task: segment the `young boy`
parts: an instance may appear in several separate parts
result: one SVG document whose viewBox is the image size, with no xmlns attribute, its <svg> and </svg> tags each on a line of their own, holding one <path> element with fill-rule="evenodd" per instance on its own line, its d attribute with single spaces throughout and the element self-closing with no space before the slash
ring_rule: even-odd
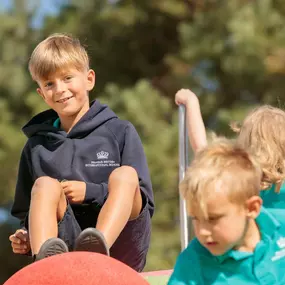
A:
<svg viewBox="0 0 285 285">
<path fill-rule="evenodd" d="M 14 203 L 11 214 L 20 219 L 22 228 L 9 237 L 14 253 L 27 254 L 30 250 L 36 260 L 71 250 L 100 252 L 111 256 L 127 264 L 139 272 L 144 268 L 150 241 L 151 219 L 154 209 L 153 192 L 146 159 L 139 136 L 131 123 L 119 119 L 106 105 L 102 105 L 97 101 L 89 103 L 88 93 L 93 89 L 95 82 L 95 73 L 89 66 L 89 60 L 86 51 L 77 39 L 61 34 L 55 34 L 42 41 L 34 50 L 29 62 L 29 69 L 32 77 L 38 84 L 37 92 L 51 109 L 38 114 L 22 128 L 28 139 L 21 156 Z"/>
<path fill-rule="evenodd" d="M 181 184 L 180 189 L 186 200 L 188 212 L 192 219 L 196 237 L 179 256 L 172 275 L 169 281 L 168 285 L 223 284 L 285 284 L 284 268 L 285 264 L 285 215 L 283 210 L 266 210 L 261 207 L 262 203 L 259 192 L 262 175 L 262 171 L 258 163 L 245 150 L 226 140 L 222 140 L 205 148 L 197 153 L 193 162 L 187 171 L 185 178 Z"/>
</svg>

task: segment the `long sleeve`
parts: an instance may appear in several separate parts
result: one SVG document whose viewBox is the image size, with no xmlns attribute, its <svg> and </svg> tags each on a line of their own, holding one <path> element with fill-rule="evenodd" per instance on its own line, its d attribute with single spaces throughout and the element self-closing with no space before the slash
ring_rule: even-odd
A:
<svg viewBox="0 0 285 285">
<path fill-rule="evenodd" d="M 103 205 L 105 199 L 106 199 L 108 192 L 108 184 L 106 183 L 101 183 L 99 184 L 87 182 L 86 185 L 86 192 L 84 202 L 85 203 L 89 204 L 94 203 L 94 202 L 100 204 L 98 205 Z"/>
<path fill-rule="evenodd" d="M 29 162 L 28 153 L 28 149 L 27 145 L 26 145 L 23 150 L 21 156 L 19 166 L 17 181 L 15 194 L 14 198 L 14 202 L 10 213 L 21 221 L 21 226 L 23 226 L 27 214 L 29 210 L 31 194 L 31 190 L 33 185 L 33 181 Z"/>
<path fill-rule="evenodd" d="M 118 134 L 117 140 L 119 145 L 121 146 L 121 166 L 125 165 L 132 166 L 137 172 L 139 179 L 140 188 L 143 193 L 147 199 L 151 216 L 154 211 L 154 206 L 152 186 L 150 176 L 146 159 L 142 144 L 140 139 L 133 125 L 128 122 L 127 125 L 123 121 L 119 121 L 120 125 L 113 126 L 116 130 Z M 108 194 L 108 185 L 107 181 L 99 184 L 93 183 L 86 183 L 86 191 L 84 203 L 90 204 L 91 203 L 97 203 L 102 206 Z"/>
<path fill-rule="evenodd" d="M 122 165 L 126 165 L 131 166 L 136 170 L 138 175 L 140 188 L 146 197 L 151 215 L 153 215 L 154 209 L 154 202 L 152 186 L 148 167 L 146 158 L 142 144 L 139 136 L 136 130 L 133 125 L 129 123 L 126 129 L 125 136 L 125 143 L 123 148 L 122 157 Z"/>
</svg>

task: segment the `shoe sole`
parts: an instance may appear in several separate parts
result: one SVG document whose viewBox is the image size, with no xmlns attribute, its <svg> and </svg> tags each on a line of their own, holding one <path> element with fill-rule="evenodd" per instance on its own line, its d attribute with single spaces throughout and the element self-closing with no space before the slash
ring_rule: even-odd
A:
<svg viewBox="0 0 285 285">
<path fill-rule="evenodd" d="M 81 233 L 76 241 L 75 246 L 75 251 L 86 251 L 100 253 L 109 256 L 109 250 L 104 237 L 100 232 L 93 228 L 87 228 Z"/>
<path fill-rule="evenodd" d="M 61 254 L 68 252 L 68 248 L 64 241 L 58 238 L 50 238 L 52 239 L 48 239 L 41 247 L 39 252 L 36 257 L 36 259 L 37 261 L 54 255 Z"/>
</svg>

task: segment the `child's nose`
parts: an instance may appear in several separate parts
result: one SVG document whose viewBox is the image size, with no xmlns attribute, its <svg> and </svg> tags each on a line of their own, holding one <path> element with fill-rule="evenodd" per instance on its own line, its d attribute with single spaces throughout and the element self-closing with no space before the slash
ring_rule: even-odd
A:
<svg viewBox="0 0 285 285">
<path fill-rule="evenodd" d="M 207 237 L 211 235 L 211 232 L 207 226 L 203 225 L 201 225 L 198 230 L 199 237 L 200 236 Z"/>
<path fill-rule="evenodd" d="M 55 89 L 56 87 L 56 94 L 62 94 L 65 90 L 66 92 L 66 86 L 64 82 L 60 81 L 59 80 L 56 84 Z"/>
</svg>

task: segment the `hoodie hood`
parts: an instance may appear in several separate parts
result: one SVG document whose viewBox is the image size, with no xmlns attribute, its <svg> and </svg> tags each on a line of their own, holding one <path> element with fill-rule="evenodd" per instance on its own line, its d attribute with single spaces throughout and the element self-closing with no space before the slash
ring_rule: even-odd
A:
<svg viewBox="0 0 285 285">
<path fill-rule="evenodd" d="M 102 104 L 97 100 L 90 103 L 90 108 L 76 124 L 68 134 L 64 131 L 53 126 L 53 123 L 58 117 L 57 113 L 51 109 L 44 111 L 33 117 L 22 129 L 25 135 L 29 138 L 36 135 L 42 135 L 51 137 L 59 139 L 60 135 L 61 136 L 72 138 L 79 138 L 83 137 L 87 135 L 103 124 L 112 119 L 117 117 L 115 113 L 106 105 Z"/>
</svg>

